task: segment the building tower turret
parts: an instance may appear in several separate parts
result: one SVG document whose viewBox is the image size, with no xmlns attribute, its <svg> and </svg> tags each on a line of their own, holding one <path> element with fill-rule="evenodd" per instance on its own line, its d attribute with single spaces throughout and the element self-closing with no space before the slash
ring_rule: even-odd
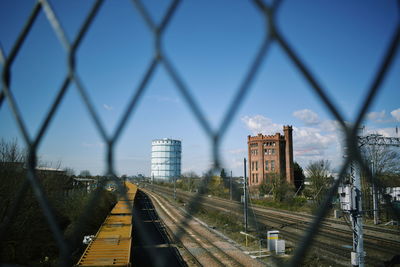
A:
<svg viewBox="0 0 400 267">
<path fill-rule="evenodd" d="M 285 142 L 285 146 L 286 172 L 286 181 L 290 184 L 294 184 L 294 174 L 293 153 L 293 145 L 292 130 L 293 132 L 292 126 L 283 126 Z"/>
</svg>

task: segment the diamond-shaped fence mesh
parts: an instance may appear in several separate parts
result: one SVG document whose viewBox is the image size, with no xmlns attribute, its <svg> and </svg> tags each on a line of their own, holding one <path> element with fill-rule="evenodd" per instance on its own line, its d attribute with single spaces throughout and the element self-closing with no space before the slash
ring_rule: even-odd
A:
<svg viewBox="0 0 400 267">
<path fill-rule="evenodd" d="M 72 244 L 65 241 L 55 214 L 39 180 L 36 168 L 38 148 L 68 90 L 75 86 L 86 107 L 95 126 L 106 146 L 106 156 L 107 176 L 121 186 L 115 174 L 114 161 L 114 150 L 116 142 L 120 139 L 123 131 L 154 76 L 156 68 L 163 68 L 172 81 L 175 87 L 193 114 L 195 119 L 209 139 L 213 153 L 214 170 L 220 169 L 220 145 L 239 109 L 243 104 L 272 44 L 279 46 L 297 71 L 302 75 L 309 85 L 309 89 L 315 93 L 328 111 L 339 123 L 345 136 L 348 155 L 341 169 L 339 177 L 331 187 L 316 215 L 298 246 L 290 263 L 293 267 L 301 262 L 310 247 L 327 212 L 330 204 L 350 164 L 356 163 L 365 171 L 370 182 L 383 189 L 381 182 L 373 177 L 367 163 L 363 161 L 357 142 L 357 130 L 371 105 L 382 87 L 382 83 L 390 68 L 400 45 L 400 18 L 396 22 L 396 26 L 386 51 L 366 93 L 360 109 L 350 125 L 346 122 L 340 108 L 328 96 L 326 91 L 293 48 L 295 44 L 289 43 L 275 22 L 282 1 L 273 1 L 272 5 L 259 0 L 252 1 L 265 20 L 265 31 L 262 43 L 256 52 L 253 60 L 245 73 L 244 77 L 227 109 L 220 125 L 215 130 L 210 124 L 188 85 L 184 82 L 184 78 L 174 66 L 173 60 L 164 49 L 164 38 L 165 32 L 182 2 L 178 0 L 171 1 L 159 23 L 155 23 L 142 1 L 134 0 L 132 3 L 143 20 L 152 36 L 154 44 L 154 53 L 149 65 L 137 85 L 116 127 L 111 135 L 107 134 L 104 124 L 98 115 L 76 68 L 77 51 L 95 18 L 104 2 L 100 0 L 94 2 L 76 36 L 69 40 L 54 9 L 47 0 L 37 0 L 9 54 L 0 49 L 0 61 L 2 68 L 0 99 L 0 109 L 8 103 L 27 148 L 27 179 L 21 184 L 9 209 L 0 226 L 0 239 L 6 234 L 8 228 L 17 214 L 26 193 L 31 189 L 38 202 L 57 243 L 61 261 L 67 266 L 71 264 L 71 254 Z M 40 13 L 44 13 L 67 56 L 67 71 L 57 94 L 35 136 L 30 136 L 14 95 L 11 79 L 13 63 Z M 78 232 L 87 219 L 89 212 L 83 212 L 75 231 Z M 85 211 L 89 211 L 99 198 L 98 192 L 89 201 Z M 201 200 L 198 193 L 189 204 L 195 210 Z"/>
</svg>

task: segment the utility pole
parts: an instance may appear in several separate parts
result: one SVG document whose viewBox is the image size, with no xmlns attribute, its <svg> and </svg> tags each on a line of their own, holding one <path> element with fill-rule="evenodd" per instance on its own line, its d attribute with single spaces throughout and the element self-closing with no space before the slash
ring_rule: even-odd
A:
<svg viewBox="0 0 400 267">
<path fill-rule="evenodd" d="M 174 199 L 176 202 L 176 177 L 172 178 L 174 179 Z"/>
<path fill-rule="evenodd" d="M 152 177 L 151 186 L 152 184 L 151 189 L 153 193 L 154 191 L 154 173 L 153 172 Z"/>
<path fill-rule="evenodd" d="M 353 266 L 364 267 L 365 259 L 365 255 L 363 241 L 362 204 L 362 198 L 360 170 L 355 168 L 354 163 L 351 163 L 350 170 L 351 182 L 353 186 L 352 190 L 352 194 L 354 194 L 354 197 L 352 197 L 353 204 L 352 205 L 353 209 L 350 210 L 351 220 L 353 231 L 353 250 L 351 253 L 351 262 Z"/>
<path fill-rule="evenodd" d="M 247 197 L 248 199 L 247 192 L 247 184 L 246 167 L 246 158 L 244 158 L 244 188 L 243 186 L 244 192 L 244 232 L 247 233 L 248 225 L 248 206 Z"/>
<path fill-rule="evenodd" d="M 232 202 L 232 171 L 229 173 L 231 174 L 230 177 L 230 199 Z"/>
<path fill-rule="evenodd" d="M 374 225 L 375 223 L 375 225 L 379 224 L 379 216 L 378 197 L 378 191 L 374 183 L 372 185 L 373 203 Z M 371 167 L 372 177 L 376 177 L 376 164 L 375 160 L 372 160 L 371 163 Z"/>
<path fill-rule="evenodd" d="M 351 198 L 350 208 L 348 210 L 350 214 L 353 231 L 353 250 L 351 253 L 351 262 L 353 266 L 365 267 L 365 256 L 363 240 L 362 213 L 363 215 L 362 204 L 361 175 L 361 171 L 359 167 L 356 167 L 353 161 L 350 165 L 351 191 L 350 190 Z M 395 146 L 400 147 L 400 138 L 390 137 L 384 137 L 381 135 L 375 134 L 371 134 L 366 136 L 358 136 L 358 145 L 360 149 L 363 146 Z M 374 222 L 377 225 L 379 221 L 379 214 L 378 199 L 377 195 L 378 191 L 375 183 L 372 183 L 373 196 Z M 373 179 L 376 179 L 377 167 L 376 157 L 371 160 L 371 167 Z"/>
</svg>

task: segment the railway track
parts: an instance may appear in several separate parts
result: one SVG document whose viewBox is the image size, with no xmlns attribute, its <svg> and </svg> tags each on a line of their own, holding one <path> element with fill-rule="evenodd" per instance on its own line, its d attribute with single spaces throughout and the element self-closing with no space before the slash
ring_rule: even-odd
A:
<svg viewBox="0 0 400 267">
<path fill-rule="evenodd" d="M 375 236 L 368 234 L 364 234 L 365 242 L 364 246 L 389 254 L 396 254 L 400 249 L 400 242 L 390 239 Z M 261 212 L 257 212 L 257 216 L 262 218 L 266 220 L 272 220 L 277 223 L 277 227 L 281 228 L 289 226 L 293 226 L 301 230 L 305 230 L 309 227 L 310 223 L 309 221 L 302 220 L 288 216 L 271 216 L 270 214 L 266 215 L 265 213 Z M 352 234 L 351 230 L 342 229 L 329 224 L 323 223 L 320 227 L 319 232 L 323 235 L 329 236 L 333 238 L 339 239 L 344 242 L 352 242 Z"/>
<path fill-rule="evenodd" d="M 322 250 L 335 256 L 337 263 L 348 263 L 350 256 L 352 240 L 352 233 L 350 229 L 345 229 L 347 223 L 330 219 L 326 219 L 319 229 L 319 233 L 313 242 L 313 249 Z M 264 227 L 279 230 L 283 237 L 294 244 L 298 243 L 312 220 L 314 216 L 301 213 L 301 217 L 292 213 L 284 211 L 270 210 L 257 206 L 253 208 L 258 219 L 258 223 L 262 223 Z M 399 232 L 394 230 L 386 229 L 381 230 L 376 227 L 366 227 L 369 234 L 364 235 L 365 239 L 364 244 L 367 251 L 367 263 L 373 266 L 383 265 L 383 259 L 388 260 L 395 255 L 399 254 L 400 248 Z M 217 209 L 224 212 L 231 212 L 238 209 L 239 203 L 223 199 L 203 197 L 201 205 L 207 208 Z M 178 195 L 185 201 L 190 201 L 192 194 L 178 192 Z M 157 186 L 157 190 L 170 195 L 172 191 Z M 383 233 L 392 235 L 395 239 L 384 238 L 377 236 Z"/>
<path fill-rule="evenodd" d="M 335 263 L 340 263 L 347 265 L 350 258 L 352 240 L 352 236 L 349 236 L 346 231 L 343 236 L 342 230 L 333 228 L 329 230 L 325 229 L 319 230 L 318 234 L 313 241 L 312 250 L 315 250 L 332 252 L 330 259 L 334 259 Z M 301 224 L 286 230 L 285 227 L 281 227 L 283 220 L 274 218 L 266 215 L 257 214 L 259 222 L 274 229 L 279 230 L 285 240 L 292 241 L 293 244 L 299 244 L 304 233 L 307 229 L 308 225 Z M 367 242 L 364 242 L 365 248 L 369 249 L 368 252 L 374 248 L 378 253 L 373 252 L 373 255 L 367 252 L 366 263 L 372 266 L 379 266 L 383 264 L 380 256 L 385 255 L 388 260 L 396 253 L 392 248 L 388 251 L 388 248 L 384 248 L 373 245 Z M 295 233 L 296 237 L 292 237 Z M 298 234 L 294 231 L 300 232 Z"/>
<path fill-rule="evenodd" d="M 164 218 L 170 222 L 168 226 L 188 252 L 194 257 L 201 266 L 249 266 L 249 262 L 252 262 L 252 266 L 262 265 L 261 264 L 249 258 L 248 256 L 231 249 L 224 249 L 227 245 L 217 241 L 211 237 L 213 234 L 207 230 L 205 231 L 204 227 L 195 221 L 191 220 L 185 225 L 183 227 L 182 222 L 186 221 L 185 214 L 173 207 L 164 199 L 149 192 L 146 193 L 154 200 L 154 202 L 164 214 Z"/>
<path fill-rule="evenodd" d="M 132 251 L 133 255 L 132 266 L 187 266 L 175 245 L 171 240 L 162 221 L 159 217 L 150 199 L 145 193 L 140 190 L 138 190 L 134 208 L 134 237 L 133 242 L 134 246 Z"/>
<path fill-rule="evenodd" d="M 324 256 L 329 258 L 329 260 L 341 265 L 346 265 L 350 256 L 350 252 L 351 250 L 335 246 L 330 246 L 332 245 L 316 240 L 315 239 L 314 244 L 317 252 L 323 252 Z M 285 240 L 293 244 L 297 244 L 301 241 L 303 234 L 302 232 L 296 233 L 292 231 L 284 229 L 279 229 L 280 233 Z M 272 225 L 270 221 L 267 222 L 264 220 L 257 221 L 267 228 L 276 229 L 282 224 L 282 221 L 273 221 L 276 223 Z M 208 208 L 216 209 L 222 212 L 233 212 L 225 207 L 227 206 L 221 207 L 217 205 L 212 205 L 203 202 L 202 205 Z M 241 212 L 237 214 L 241 217 Z M 170 193 L 168 190 L 166 193 Z"/>
<path fill-rule="evenodd" d="M 190 230 L 179 226 L 180 222 L 178 218 L 182 218 L 178 214 L 171 209 L 168 211 L 164 209 L 164 213 L 168 218 L 168 220 L 172 221 L 176 226 L 174 227 L 170 226 L 171 231 L 177 233 L 182 233 L 185 235 L 182 237 L 174 236 L 182 243 L 189 243 L 187 239 L 196 244 L 197 245 L 196 249 L 201 251 L 197 251 L 197 253 L 193 253 L 193 249 L 187 246 L 183 245 L 186 251 L 189 252 L 192 257 L 198 262 L 200 266 L 203 266 L 204 261 L 205 260 L 195 256 L 195 254 L 203 254 L 202 257 L 204 258 L 208 258 L 208 261 L 215 265 L 219 266 L 223 266 L 224 262 L 217 257 L 207 248 L 207 244 L 202 240 L 196 237 L 197 235 Z M 161 208 L 165 207 L 165 201 L 163 204 L 154 194 L 146 193 L 150 195 L 153 200 L 155 200 Z"/>
</svg>

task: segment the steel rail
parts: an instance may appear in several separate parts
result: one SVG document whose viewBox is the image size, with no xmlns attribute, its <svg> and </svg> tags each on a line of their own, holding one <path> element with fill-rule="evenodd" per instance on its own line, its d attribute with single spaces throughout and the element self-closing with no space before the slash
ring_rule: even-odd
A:
<svg viewBox="0 0 400 267">
<path fill-rule="evenodd" d="M 194 233 L 196 237 L 200 238 L 202 242 L 208 245 L 209 245 L 215 250 L 222 255 L 224 259 L 231 262 L 235 262 L 233 266 L 245 266 L 239 262 L 221 249 L 212 242 L 207 239 L 196 230 L 188 225 L 190 227 L 190 231 Z M 187 234 L 185 235 L 189 237 L 194 240 L 195 240 L 195 242 L 205 249 L 210 256 L 214 258 L 216 257 L 208 248 L 204 248 L 204 247 L 201 243 L 191 236 L 187 229 L 180 229 L 182 230 Z M 175 217 L 179 217 L 182 219 L 177 221 L 171 215 L 167 214 L 165 215 L 167 216 L 178 224 L 180 222 L 179 221 L 183 220 L 184 216 L 180 214 L 175 210 L 169 210 L 170 214 L 171 212 Z M 160 201 L 165 203 L 165 200 L 161 200 L 161 198 L 157 198 L 153 193 L 147 192 L 149 196 Z M 224 261 L 220 259 L 216 259 L 223 265 L 221 266 L 225 266 Z M 177 226 L 180 228 L 182 227 Z"/>
<path fill-rule="evenodd" d="M 349 255 L 350 251 L 337 246 L 338 239 L 345 242 L 351 240 L 351 231 L 336 228 L 332 226 L 328 226 L 325 224 L 321 224 L 319 231 L 319 235 L 317 236 L 315 245 L 333 250 L 332 246 L 337 247 L 337 252 L 341 255 L 347 251 Z M 280 228 L 280 232 L 286 232 L 285 237 L 289 240 L 288 236 L 294 233 L 291 231 L 282 230 L 281 226 L 292 226 L 296 225 L 297 229 L 292 230 L 306 230 L 311 222 L 307 220 L 303 220 L 291 217 L 283 217 L 283 215 L 269 214 L 264 214 L 269 211 L 262 210 L 262 208 L 256 208 L 256 217 L 262 217 L 263 221 L 258 222 L 265 222 L 265 220 L 275 223 L 274 227 Z M 400 249 L 400 243 L 395 241 L 369 235 L 365 235 L 366 241 L 366 247 L 372 250 L 377 250 L 381 253 L 391 257 L 392 256 L 397 254 Z M 201 203 L 202 206 L 214 209 L 219 209 L 220 211 L 231 212 L 236 209 L 228 209 L 227 204 L 234 207 L 238 207 L 238 202 L 226 200 L 221 198 L 212 198 L 204 197 Z M 367 256 L 367 263 L 382 264 L 382 262 L 372 257 Z M 190 194 L 186 193 L 178 192 L 178 196 L 183 197 L 184 200 L 190 200 Z M 319 240 L 321 236 L 333 240 L 332 243 L 327 244 Z M 156 188 L 171 196 L 171 191 L 165 188 L 158 187 Z M 218 202 L 225 203 L 218 206 Z M 286 216 L 290 213 L 283 212 Z M 238 212 L 235 212 L 239 215 L 242 215 Z M 308 216 L 312 218 L 312 214 Z M 291 223 L 287 224 L 288 220 Z M 339 231 L 341 235 L 338 235 Z M 374 238 L 374 241 L 370 240 Z M 208 202 L 212 201 L 212 203 Z"/>
</svg>

